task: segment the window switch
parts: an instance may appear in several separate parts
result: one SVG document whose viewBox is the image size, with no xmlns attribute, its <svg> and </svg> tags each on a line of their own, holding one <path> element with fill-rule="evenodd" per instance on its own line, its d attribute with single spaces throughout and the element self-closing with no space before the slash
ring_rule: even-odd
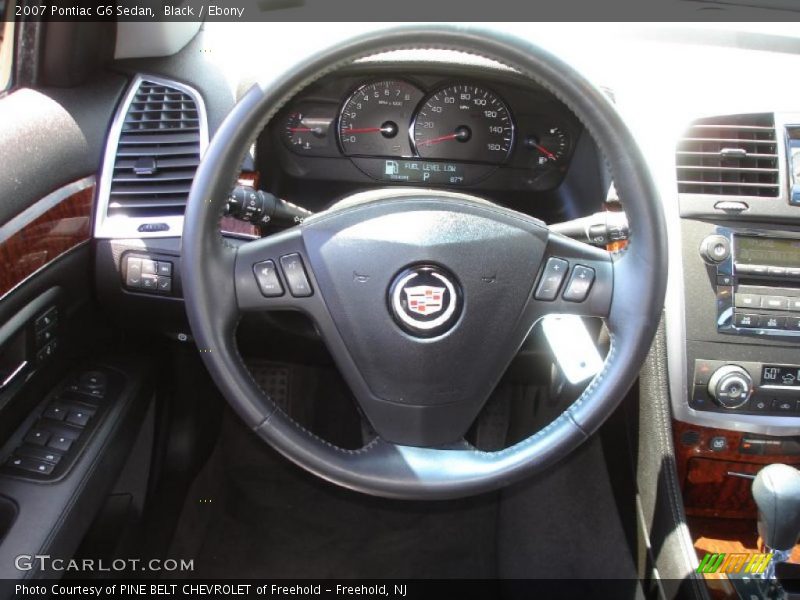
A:
<svg viewBox="0 0 800 600">
<path fill-rule="evenodd" d="M 74 409 L 69 412 L 66 418 L 66 422 L 80 427 L 85 427 L 88 423 L 92 415 L 90 411 L 79 409 Z"/>
<path fill-rule="evenodd" d="M 35 459 L 56 464 L 61 460 L 62 456 L 60 453 L 43 448 L 26 446 L 22 446 L 16 450 L 16 455 Z"/>
<path fill-rule="evenodd" d="M 29 431 L 24 438 L 24 442 L 32 445 L 39 446 L 45 446 L 50 438 L 51 434 L 48 430 L 38 429 L 34 428 Z"/>
<path fill-rule="evenodd" d="M 47 445 L 50 448 L 64 452 L 68 452 L 72 444 L 73 440 L 65 436 L 57 435 L 52 437 Z"/>
<path fill-rule="evenodd" d="M 43 417 L 59 421 L 63 421 L 66 416 L 68 411 L 63 405 L 56 403 L 51 403 L 48 407 L 43 413 Z"/>
<path fill-rule="evenodd" d="M 53 463 L 43 461 L 28 457 L 18 456 L 12 456 L 6 464 L 10 466 L 25 471 L 47 475 L 51 474 L 55 467 Z"/>
<path fill-rule="evenodd" d="M 58 318 L 57 308 L 53 307 L 44 314 L 36 319 L 34 324 L 34 328 L 37 333 L 45 330 L 57 324 Z"/>
</svg>

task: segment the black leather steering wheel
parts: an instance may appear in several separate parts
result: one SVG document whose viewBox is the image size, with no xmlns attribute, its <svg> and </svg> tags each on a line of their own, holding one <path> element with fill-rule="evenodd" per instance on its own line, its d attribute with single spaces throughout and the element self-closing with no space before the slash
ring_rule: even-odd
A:
<svg viewBox="0 0 800 600">
<path fill-rule="evenodd" d="M 370 494 L 399 498 L 452 498 L 491 490 L 548 467 L 575 449 L 609 416 L 635 380 L 647 354 L 662 311 L 667 277 L 665 224 L 657 194 L 637 145 L 607 98 L 562 61 L 530 43 L 500 33 L 456 26 L 411 26 L 375 32 L 342 43 L 293 68 L 265 89 L 255 85 L 236 105 L 215 134 L 198 169 L 187 206 L 183 235 L 182 279 L 188 317 L 202 357 L 217 385 L 242 419 L 271 446 L 302 467 L 334 483 Z M 219 235 L 220 218 L 246 149 L 276 112 L 300 90 L 329 72 L 360 58 L 395 49 L 450 49 L 478 55 L 503 63 L 550 90 L 572 110 L 599 145 L 613 173 L 616 188 L 628 216 L 631 234 L 628 250 L 617 256 L 551 233 L 541 221 L 467 195 L 422 189 L 384 188 L 351 198 L 283 233 L 236 246 Z M 612 342 L 602 370 L 573 404 L 541 431 L 498 453 L 478 451 L 462 438 L 533 325 L 547 313 L 567 313 L 605 318 Z M 235 328 L 243 311 L 301 310 L 313 320 L 377 437 L 359 450 L 337 448 L 291 420 L 256 384 L 236 349 Z M 595 278 L 586 300 L 537 299 L 534 292 L 551 258 L 591 268 Z M 263 294 L 255 275 L 269 278 L 278 264 L 283 295 Z"/>
</svg>

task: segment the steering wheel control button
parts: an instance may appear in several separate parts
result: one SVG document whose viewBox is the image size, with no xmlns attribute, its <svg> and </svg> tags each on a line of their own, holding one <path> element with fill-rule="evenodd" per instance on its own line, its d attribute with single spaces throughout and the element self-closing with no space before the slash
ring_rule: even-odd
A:
<svg viewBox="0 0 800 600">
<path fill-rule="evenodd" d="M 563 259 L 554 257 L 550 257 L 547 261 L 541 278 L 534 295 L 536 300 L 551 301 L 555 300 L 569 269 L 569 263 Z"/>
<path fill-rule="evenodd" d="M 441 267 L 433 265 L 419 265 L 405 269 L 395 277 L 389 289 L 389 306 L 397 324 L 405 331 L 417 337 L 433 337 L 441 335 L 450 330 L 460 316 L 462 307 L 462 295 L 460 286 L 453 275 Z"/>
<path fill-rule="evenodd" d="M 302 258 L 298 253 L 294 253 L 280 257 L 280 262 L 290 293 L 295 297 L 308 297 L 312 295 L 313 291 L 310 282 L 308 278 Z"/>
<path fill-rule="evenodd" d="M 280 281 L 274 261 L 270 260 L 265 260 L 254 265 L 253 268 L 256 279 L 262 294 L 266 297 L 279 297 L 284 294 L 284 290 Z"/>
<path fill-rule="evenodd" d="M 569 280 L 563 294 L 563 299 L 572 302 L 582 302 L 587 298 L 595 279 L 595 271 L 590 267 L 582 265 L 576 265 L 573 269 Z"/>
</svg>

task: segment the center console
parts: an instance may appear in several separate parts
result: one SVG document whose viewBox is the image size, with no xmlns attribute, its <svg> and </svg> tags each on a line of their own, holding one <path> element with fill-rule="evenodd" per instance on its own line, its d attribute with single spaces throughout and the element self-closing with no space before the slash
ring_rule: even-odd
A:
<svg viewBox="0 0 800 600">
<path fill-rule="evenodd" d="M 683 423 L 772 436 L 800 435 L 800 167 L 800 128 L 800 115 L 766 114 L 719 116 L 695 122 L 678 145 L 676 158 L 679 187 L 680 256 L 671 262 L 672 278 L 667 306 L 667 327 L 673 416 Z"/>
<path fill-rule="evenodd" d="M 751 484 L 764 466 L 780 463 L 800 468 L 800 124 L 800 114 L 760 113 L 705 118 L 693 124 L 677 144 L 678 205 L 664 205 L 670 219 L 670 275 L 665 322 L 674 448 L 679 487 L 698 561 L 708 554 L 761 552 Z M 739 598 L 732 590 L 721 597 Z M 713 576 L 706 576 L 707 584 L 714 588 Z M 800 561 L 800 546 L 792 557 Z"/>
</svg>

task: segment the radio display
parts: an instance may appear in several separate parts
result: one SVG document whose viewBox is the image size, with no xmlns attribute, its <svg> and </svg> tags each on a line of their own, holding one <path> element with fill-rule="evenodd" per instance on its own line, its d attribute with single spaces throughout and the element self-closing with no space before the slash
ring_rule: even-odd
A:
<svg viewBox="0 0 800 600">
<path fill-rule="evenodd" d="M 773 266 L 782 267 L 800 267 L 800 240 L 784 238 L 770 238 L 736 235 L 735 240 L 735 262 L 740 264 Z"/>
<path fill-rule="evenodd" d="M 762 365 L 761 385 L 772 385 L 800 387 L 800 368 L 793 366 Z"/>
</svg>

